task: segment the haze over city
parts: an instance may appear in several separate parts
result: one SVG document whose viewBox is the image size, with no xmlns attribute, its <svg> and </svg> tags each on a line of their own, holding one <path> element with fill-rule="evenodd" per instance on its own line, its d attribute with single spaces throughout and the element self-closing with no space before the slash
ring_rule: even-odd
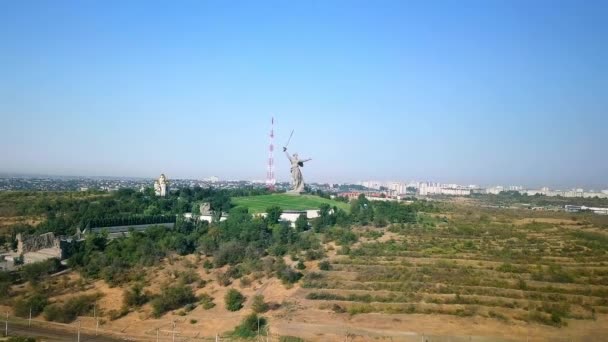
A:
<svg viewBox="0 0 608 342">
<path fill-rule="evenodd" d="M 224 179 L 264 179 L 271 116 L 276 117 L 276 175 L 287 181 L 289 164 L 280 150 L 292 129 L 296 130 L 289 150 L 314 159 L 304 169 L 310 181 L 342 182 L 369 179 L 392 180 L 430 180 L 468 184 L 519 184 L 523 185 L 606 188 L 608 169 L 606 130 L 608 126 L 608 2 L 588 1 L 583 7 L 574 1 L 436 3 L 385 1 L 381 7 L 365 1 L 299 2 L 195 2 L 180 7 L 158 2 L 102 2 L 60 3 L 47 1 L 29 7 L 27 2 L 3 2 L 0 6 L 0 110 L 2 121 L 0 172 L 62 175 L 156 177 L 161 171 L 173 178 L 200 178 L 217 175 Z"/>
</svg>

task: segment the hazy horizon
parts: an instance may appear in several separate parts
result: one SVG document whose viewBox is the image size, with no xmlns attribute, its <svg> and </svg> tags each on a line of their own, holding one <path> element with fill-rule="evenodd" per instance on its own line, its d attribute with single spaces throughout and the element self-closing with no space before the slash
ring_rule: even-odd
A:
<svg viewBox="0 0 608 342">
<path fill-rule="evenodd" d="M 288 180 L 289 165 L 281 150 L 291 130 L 295 131 L 289 150 L 314 159 L 303 168 L 304 179 L 314 182 L 355 182 L 361 180 L 420 180 L 462 184 L 608 188 L 607 128 L 608 122 L 608 3 L 603 1 L 467 2 L 336 1 L 328 2 L 153 2 L 0 2 L 0 114 L 3 131 L 0 135 L 0 172 L 11 173 L 114 177 L 157 177 L 162 171 L 170 178 L 200 179 L 214 175 L 224 179 L 265 179 L 270 117 L 276 117 L 275 165 L 278 180 Z"/>
</svg>

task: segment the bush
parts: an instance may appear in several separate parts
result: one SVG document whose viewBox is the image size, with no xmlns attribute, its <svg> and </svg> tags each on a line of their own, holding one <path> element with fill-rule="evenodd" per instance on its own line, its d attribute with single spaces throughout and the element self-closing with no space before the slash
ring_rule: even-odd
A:
<svg viewBox="0 0 608 342">
<path fill-rule="evenodd" d="M 252 310 L 256 313 L 262 313 L 267 311 L 268 309 L 268 305 L 264 300 L 264 296 L 262 295 L 256 295 L 253 297 L 252 306 Z"/>
<path fill-rule="evenodd" d="M 138 307 L 144 304 L 148 301 L 148 297 L 143 291 L 143 286 L 140 284 L 135 284 L 129 289 L 125 289 L 123 296 L 123 302 L 125 306 L 130 307 Z"/>
<path fill-rule="evenodd" d="M 215 307 L 215 303 L 213 301 L 213 297 L 206 293 L 203 293 L 200 297 L 200 302 L 203 308 L 203 309 L 208 310 L 214 307 Z"/>
<path fill-rule="evenodd" d="M 230 241 L 221 245 L 218 250 L 214 255 L 214 263 L 216 267 L 221 267 L 227 264 L 234 265 L 239 263 L 243 261 L 245 254 L 245 249 L 242 244 L 234 241 Z"/>
<path fill-rule="evenodd" d="M 191 269 L 188 269 L 180 274 L 179 279 L 183 284 L 192 284 L 192 283 L 200 281 L 201 279 L 198 273 Z"/>
<path fill-rule="evenodd" d="M 267 322 L 266 318 L 259 316 L 255 313 L 252 313 L 244 318 L 242 322 L 235 328 L 232 334 L 233 336 L 241 338 L 250 338 L 256 336 L 259 330 L 260 334 L 265 333 L 264 328 L 266 326 Z"/>
<path fill-rule="evenodd" d="M 281 268 L 277 271 L 277 275 L 280 280 L 285 284 L 292 284 L 297 282 L 303 275 L 299 272 L 294 270 L 288 266 L 286 266 Z"/>
<path fill-rule="evenodd" d="M 224 286 L 229 286 L 232 282 L 232 281 L 229 274 L 226 272 L 221 272 L 217 274 L 217 281 L 219 285 Z"/>
<path fill-rule="evenodd" d="M 305 340 L 301 338 L 292 336 L 282 336 L 279 338 L 279 342 L 305 342 Z"/>
<path fill-rule="evenodd" d="M 61 265 L 59 259 L 53 258 L 47 260 L 26 265 L 21 269 L 24 279 L 33 283 L 37 282 L 42 276 L 49 274 L 55 273 L 60 270 Z"/>
<path fill-rule="evenodd" d="M 13 336 L 11 337 L 10 337 L 5 341 L 10 342 L 36 342 L 36 339 L 33 337 L 14 336 Z"/>
<path fill-rule="evenodd" d="M 26 298 L 22 298 L 17 300 L 14 305 L 15 315 L 21 317 L 25 318 L 29 317 L 31 308 L 31 313 L 32 317 L 39 315 L 43 311 L 45 307 L 48 303 L 48 299 L 44 294 L 36 293 L 31 296 Z"/>
<path fill-rule="evenodd" d="M 184 285 L 178 285 L 173 287 L 167 287 L 161 290 L 161 294 L 152 301 L 153 312 L 153 316 L 157 318 L 169 310 L 173 310 L 185 305 L 196 301 L 196 298 L 191 288 Z"/>
<path fill-rule="evenodd" d="M 44 315 L 47 320 L 63 323 L 69 323 L 75 320 L 78 316 L 87 314 L 92 311 L 95 302 L 98 298 L 100 296 L 96 294 L 94 295 L 82 295 L 68 299 L 64 304 L 54 304 L 46 306 L 44 310 Z"/>
<path fill-rule="evenodd" d="M 319 262 L 319 269 L 324 271 L 328 271 L 332 269 L 330 262 L 326 260 Z"/>
<path fill-rule="evenodd" d="M 224 298 L 225 302 L 226 309 L 230 311 L 237 311 L 241 309 L 246 299 L 240 292 L 234 289 L 230 289 L 226 294 Z"/>
<path fill-rule="evenodd" d="M 296 269 L 301 270 L 307 269 L 306 268 L 305 264 L 301 261 L 299 261 L 296 265 Z"/>
<path fill-rule="evenodd" d="M 244 288 L 250 286 L 252 282 L 248 277 L 244 277 L 240 279 L 240 286 Z"/>
</svg>

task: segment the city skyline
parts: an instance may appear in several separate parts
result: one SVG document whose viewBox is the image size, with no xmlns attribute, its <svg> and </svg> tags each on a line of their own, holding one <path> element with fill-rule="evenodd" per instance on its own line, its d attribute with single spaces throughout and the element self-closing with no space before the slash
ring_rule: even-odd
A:
<svg viewBox="0 0 608 342">
<path fill-rule="evenodd" d="M 543 183 L 539 184 L 491 183 L 463 183 L 451 182 L 429 179 L 405 179 L 407 178 L 384 180 L 366 178 L 354 181 L 327 181 L 319 180 L 310 182 L 311 184 L 348 185 L 362 185 L 371 189 L 378 189 L 368 184 L 379 184 L 378 186 L 389 187 L 395 184 L 400 184 L 404 187 L 415 184 L 416 188 L 423 183 L 440 186 L 453 186 L 484 189 L 491 189 L 504 188 L 504 191 L 538 190 L 565 191 L 595 191 L 604 192 L 608 191 L 608 185 L 586 186 L 580 184 L 575 186 L 560 184 L 551 184 Z M 103 180 L 133 180 L 138 182 L 155 180 L 156 176 L 114 176 L 92 175 L 67 175 L 12 173 L 0 172 L 0 179 L 80 179 Z M 170 180 L 176 180 L 181 182 L 186 181 L 205 182 L 209 184 L 227 182 L 248 182 L 262 186 L 266 186 L 266 180 L 261 178 L 252 178 L 232 179 L 222 178 L 215 175 L 210 176 L 205 176 L 189 178 L 178 177 L 176 178 L 166 177 Z M 291 182 L 286 176 L 284 179 L 277 179 L 277 184 L 287 184 Z"/>
<path fill-rule="evenodd" d="M 220 2 L 191 3 L 180 7 L 134 1 L 82 4 L 41 2 L 34 7 L 23 3 L 0 3 L 0 106 L 4 131 L 0 138 L 0 172 L 87 176 L 157 177 L 162 171 L 172 178 L 203 178 L 214 174 L 226 179 L 264 179 L 266 173 L 269 118 L 276 117 L 275 162 L 277 180 L 288 180 L 289 163 L 279 151 L 292 129 L 296 130 L 289 150 L 314 159 L 303 171 L 306 181 L 351 182 L 372 178 L 387 180 L 415 179 L 464 184 L 520 184 L 528 186 L 607 188 L 608 166 L 604 133 L 608 123 L 608 47 L 603 41 L 608 33 L 608 5 L 604 2 L 553 1 L 496 3 L 407 3 L 387 1 L 380 6 L 358 1 L 299 4 L 277 2 L 224 4 Z"/>
</svg>

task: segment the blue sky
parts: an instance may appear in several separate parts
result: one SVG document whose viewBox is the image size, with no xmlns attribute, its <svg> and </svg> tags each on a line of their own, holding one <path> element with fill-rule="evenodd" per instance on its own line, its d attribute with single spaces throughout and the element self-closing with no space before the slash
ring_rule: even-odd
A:
<svg viewBox="0 0 608 342">
<path fill-rule="evenodd" d="M 461 183 L 584 186 L 608 188 L 608 2 L 604 1 L 448 1 L 114 1 L 0 1 L 0 115 L 3 130 L 0 136 L 0 171 L 67 175 L 130 176 L 153 177 L 164 171 L 170 178 L 202 178 L 213 174 L 224 178 L 264 179 L 270 116 L 276 116 L 277 145 L 282 145 L 292 129 L 296 129 L 290 148 L 313 159 L 304 170 L 305 178 L 317 181 L 353 181 L 361 179 L 400 180 L 414 179 Z M 280 153 L 276 157 L 278 179 L 288 179 L 288 162 Z"/>
</svg>

